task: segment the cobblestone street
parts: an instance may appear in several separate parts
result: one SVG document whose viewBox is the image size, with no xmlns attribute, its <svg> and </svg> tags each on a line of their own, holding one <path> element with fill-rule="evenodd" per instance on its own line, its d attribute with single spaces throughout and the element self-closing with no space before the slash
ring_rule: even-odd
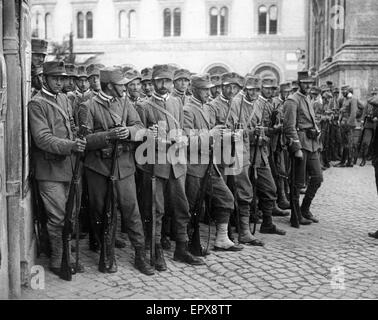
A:
<svg viewBox="0 0 378 320">
<path fill-rule="evenodd" d="M 86 273 L 74 275 L 72 282 L 63 281 L 48 271 L 46 258 L 39 259 L 38 263 L 44 266 L 46 271 L 45 290 L 34 290 L 29 287 L 24 289 L 22 299 L 374 299 L 378 298 L 378 241 L 368 237 L 367 232 L 378 230 L 378 199 L 374 181 L 374 172 L 370 163 L 365 168 L 332 168 L 324 172 L 325 181 L 318 193 L 312 208 L 313 214 L 320 218 L 320 223 L 302 227 L 298 230 L 291 228 L 288 223 L 288 218 L 275 218 L 278 227 L 287 231 L 286 236 L 262 235 L 257 231 L 256 235 L 265 242 L 265 247 L 245 247 L 243 251 L 234 253 L 220 253 L 212 251 L 211 255 L 206 258 L 206 266 L 192 267 L 173 261 L 173 249 L 166 253 L 168 271 L 149 276 L 142 275 L 133 266 L 134 253 L 128 242 L 127 249 L 117 249 L 118 273 L 112 274 L 102 274 L 97 271 L 98 256 L 87 249 L 87 240 L 81 240 L 81 260 L 86 269 Z M 203 226 L 202 233 L 205 244 L 207 239 L 207 226 Z M 213 245 L 215 231 L 213 227 L 210 245 Z"/>
</svg>

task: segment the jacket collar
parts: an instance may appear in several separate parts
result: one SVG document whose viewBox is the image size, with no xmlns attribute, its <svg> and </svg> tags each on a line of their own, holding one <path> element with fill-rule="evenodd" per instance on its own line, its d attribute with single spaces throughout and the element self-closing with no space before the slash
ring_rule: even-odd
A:
<svg viewBox="0 0 378 320">
<path fill-rule="evenodd" d="M 53 99 L 57 99 L 57 98 L 59 94 L 59 93 L 57 94 L 53 93 L 50 91 L 44 86 L 43 85 L 41 91 L 45 94 L 49 96 L 55 98 Z"/>
<path fill-rule="evenodd" d="M 153 97 L 159 101 L 166 102 L 169 98 L 170 97 L 169 93 L 165 94 L 167 95 L 161 96 L 155 93 L 153 93 L 152 96 Z"/>
</svg>

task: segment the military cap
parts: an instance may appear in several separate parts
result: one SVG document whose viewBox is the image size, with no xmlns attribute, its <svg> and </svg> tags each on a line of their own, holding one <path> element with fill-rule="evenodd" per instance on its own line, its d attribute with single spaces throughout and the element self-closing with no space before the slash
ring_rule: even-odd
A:
<svg viewBox="0 0 378 320">
<path fill-rule="evenodd" d="M 179 69 L 175 71 L 174 70 L 174 75 L 173 79 L 174 81 L 182 78 L 190 80 L 191 75 L 189 70 L 183 69 Z"/>
<path fill-rule="evenodd" d="M 198 74 L 191 76 L 191 86 L 196 88 L 203 89 L 209 89 L 213 86 L 210 80 L 210 78 L 209 74 Z"/>
<path fill-rule="evenodd" d="M 141 81 L 142 77 L 141 75 L 137 70 L 133 69 L 130 69 L 130 70 L 125 73 L 124 72 L 124 77 L 125 77 L 127 81 L 126 84 L 127 84 L 137 79 L 140 79 Z"/>
<path fill-rule="evenodd" d="M 261 87 L 261 81 L 260 76 L 256 75 L 248 74 L 245 77 L 245 88 L 248 89 L 260 89 Z"/>
<path fill-rule="evenodd" d="M 230 73 L 225 73 L 221 75 L 221 81 L 222 85 L 232 84 L 236 84 L 242 88 L 244 87 L 244 78 L 238 74 L 234 72 L 228 72 Z"/>
<path fill-rule="evenodd" d="M 180 69 L 180 68 L 173 64 L 168 64 L 168 66 L 170 69 L 172 73 L 173 75 L 175 71 Z"/>
<path fill-rule="evenodd" d="M 124 76 L 124 74 L 121 67 L 113 66 L 114 67 L 109 67 L 101 69 L 100 70 L 100 82 L 105 83 L 111 83 L 119 85 L 123 85 L 127 83 L 127 79 Z"/>
<path fill-rule="evenodd" d="M 126 64 L 120 66 L 116 65 L 113 66 L 117 68 L 120 67 L 123 73 L 125 73 L 132 69 L 132 67 Z"/>
<path fill-rule="evenodd" d="M 309 74 L 308 70 L 304 70 L 306 71 L 299 71 L 298 74 L 298 81 L 302 82 L 311 83 L 315 82 L 315 79 Z"/>
<path fill-rule="evenodd" d="M 298 89 L 299 87 L 298 82 L 299 81 L 295 80 L 291 82 L 291 85 L 292 89 Z"/>
<path fill-rule="evenodd" d="M 320 87 L 320 89 L 322 93 L 327 91 L 331 90 L 331 88 L 325 84 L 322 84 Z"/>
<path fill-rule="evenodd" d="M 67 76 L 65 67 L 65 63 L 62 61 L 58 61 L 57 60 L 53 61 L 45 62 L 43 65 L 43 73 L 44 75 L 61 76 Z"/>
<path fill-rule="evenodd" d="M 48 42 L 45 40 L 36 38 L 32 38 L 31 42 L 32 48 L 32 53 L 43 54 L 45 54 L 46 56 L 47 52 Z"/>
<path fill-rule="evenodd" d="M 320 94 L 321 90 L 318 86 L 312 86 L 310 89 L 310 93 L 316 94 Z"/>
<path fill-rule="evenodd" d="M 326 99 L 332 99 L 333 97 L 333 95 L 329 92 L 324 92 L 322 95 L 323 98 Z"/>
<path fill-rule="evenodd" d="M 173 80 L 173 75 L 172 68 L 168 65 L 164 64 L 166 65 L 154 65 L 152 71 L 152 79 L 168 79 Z"/>
<path fill-rule="evenodd" d="M 348 85 L 342 85 L 341 88 L 341 90 L 349 90 L 350 86 Z"/>
<path fill-rule="evenodd" d="M 151 81 L 152 79 L 152 68 L 143 68 L 145 69 L 141 70 L 142 82 L 145 81 Z"/>
<path fill-rule="evenodd" d="M 83 77 L 88 78 L 87 70 L 85 69 L 87 69 L 85 65 L 82 65 L 77 67 L 77 73 L 76 77 L 79 78 Z"/>
<path fill-rule="evenodd" d="M 266 77 L 262 79 L 261 84 L 262 87 L 273 88 L 277 88 L 277 79 L 276 79 L 272 77 Z"/>
<path fill-rule="evenodd" d="M 291 91 L 292 87 L 291 89 L 291 83 L 289 82 L 284 82 L 279 85 L 281 91 Z"/>
<path fill-rule="evenodd" d="M 43 70 L 42 66 L 35 66 L 37 67 L 32 67 L 31 72 L 31 77 L 37 76 L 43 74 Z"/>
<path fill-rule="evenodd" d="M 99 76 L 100 74 L 100 69 L 104 68 L 105 66 L 101 64 L 91 64 L 86 67 L 86 72 L 88 77 L 96 75 Z"/>
<path fill-rule="evenodd" d="M 212 87 L 220 86 L 222 84 L 221 81 L 221 75 L 217 74 L 215 74 L 210 76 L 210 80 L 212 84 Z"/>
<path fill-rule="evenodd" d="M 73 64 L 65 64 L 65 65 L 67 76 L 77 76 L 77 67 Z"/>
</svg>

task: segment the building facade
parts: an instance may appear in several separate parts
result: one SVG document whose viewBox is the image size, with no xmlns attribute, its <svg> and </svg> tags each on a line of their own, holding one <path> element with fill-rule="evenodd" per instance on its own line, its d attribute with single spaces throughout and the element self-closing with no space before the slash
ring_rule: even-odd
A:
<svg viewBox="0 0 378 320">
<path fill-rule="evenodd" d="M 359 1 L 353 0 L 311 0 L 308 9 L 308 36 L 307 40 L 308 66 L 317 76 L 321 84 L 330 79 L 337 86 L 348 84 L 354 88 L 354 92 L 361 100 L 365 100 L 370 90 L 378 85 L 378 26 L 377 22 L 378 14 L 378 2 L 374 0 Z"/>
<path fill-rule="evenodd" d="M 138 69 L 160 63 L 172 63 L 196 72 L 220 73 L 227 71 L 234 71 L 244 75 L 249 72 L 265 75 L 273 75 L 280 81 L 295 79 L 298 68 L 298 52 L 304 52 L 305 45 L 307 1 L 302 0 L 83 0 L 32 0 L 32 36 L 48 39 L 52 42 L 62 42 L 72 31 L 74 42 L 74 52 L 79 64 L 91 57 L 95 57 L 97 61 L 106 65 L 127 64 Z"/>
</svg>

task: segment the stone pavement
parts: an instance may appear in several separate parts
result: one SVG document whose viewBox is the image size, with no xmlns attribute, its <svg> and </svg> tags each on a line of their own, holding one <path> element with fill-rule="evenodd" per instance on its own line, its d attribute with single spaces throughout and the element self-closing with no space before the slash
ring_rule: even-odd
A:
<svg viewBox="0 0 378 320">
<path fill-rule="evenodd" d="M 117 249 L 118 274 L 102 274 L 97 271 L 98 256 L 87 249 L 87 240 L 81 240 L 81 257 L 87 273 L 73 276 L 73 281 L 69 282 L 64 281 L 47 271 L 47 259 L 41 259 L 37 262 L 46 267 L 45 290 L 34 290 L 29 287 L 23 290 L 22 299 L 374 299 L 378 298 L 378 241 L 367 236 L 367 232 L 378 230 L 378 199 L 374 181 L 374 173 L 372 165 L 361 168 L 331 168 L 325 172 L 325 181 L 318 193 L 313 206 L 313 213 L 320 218 L 320 223 L 302 227 L 298 230 L 288 226 L 288 218 L 274 218 L 278 226 L 287 231 L 287 236 L 263 235 L 258 232 L 255 234 L 266 243 L 265 247 L 245 247 L 243 251 L 235 253 L 220 253 L 212 251 L 211 255 L 206 258 L 206 266 L 192 267 L 173 261 L 173 250 L 166 252 L 168 271 L 149 276 L 142 275 L 132 265 L 134 255 L 128 244 L 127 249 Z M 206 243 L 207 226 L 203 226 L 202 232 L 204 243 Z M 214 242 L 214 228 L 212 228 L 211 247 Z"/>
</svg>

